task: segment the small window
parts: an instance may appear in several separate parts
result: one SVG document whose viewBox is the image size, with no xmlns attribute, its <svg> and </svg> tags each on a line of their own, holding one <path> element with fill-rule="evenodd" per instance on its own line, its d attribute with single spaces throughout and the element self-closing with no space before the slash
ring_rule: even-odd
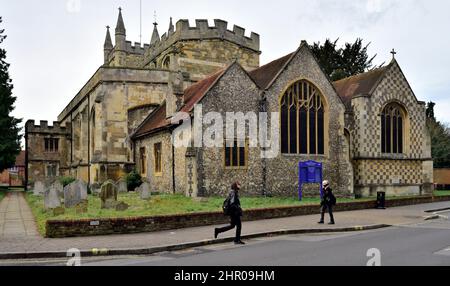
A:
<svg viewBox="0 0 450 286">
<path fill-rule="evenodd" d="M 162 145 L 161 143 L 158 143 L 154 144 L 154 169 L 155 175 L 161 175 L 162 173 Z"/>
<path fill-rule="evenodd" d="M 55 138 L 45 138 L 44 141 L 44 148 L 45 152 L 58 152 L 59 148 L 59 139 Z"/>
<path fill-rule="evenodd" d="M 225 167 L 228 168 L 245 168 L 247 167 L 248 155 L 248 141 L 244 142 L 242 142 L 239 146 L 237 140 L 234 140 L 234 143 L 232 147 L 227 147 L 229 146 L 225 145 Z"/>
<path fill-rule="evenodd" d="M 52 178 L 57 176 L 57 166 L 55 165 L 47 165 L 47 177 L 48 177 Z"/>
<path fill-rule="evenodd" d="M 146 166 L 147 162 L 146 157 L 146 149 L 145 147 L 141 147 L 139 150 L 140 156 L 140 160 L 141 174 L 145 175 L 146 173 Z"/>
</svg>

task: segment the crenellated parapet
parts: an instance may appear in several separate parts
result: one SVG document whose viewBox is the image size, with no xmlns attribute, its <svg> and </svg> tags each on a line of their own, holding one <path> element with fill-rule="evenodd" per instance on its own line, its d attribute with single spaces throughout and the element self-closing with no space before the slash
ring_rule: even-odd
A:
<svg viewBox="0 0 450 286">
<path fill-rule="evenodd" d="M 215 19 L 213 26 L 209 26 L 208 21 L 201 19 L 196 20 L 196 25 L 191 27 L 188 20 L 183 19 L 176 22 L 176 31 L 163 34 L 160 41 L 155 43 L 154 45 L 150 45 L 148 49 L 145 49 L 145 65 L 146 65 L 163 52 L 179 41 L 204 40 L 212 40 L 216 39 L 229 41 L 237 45 L 259 53 L 260 51 L 260 38 L 259 34 L 252 32 L 249 37 L 245 35 L 246 32 L 244 28 L 234 25 L 233 30 L 228 30 L 228 24 L 225 20 Z"/>
<path fill-rule="evenodd" d="M 25 132 L 29 134 L 35 133 L 44 134 L 62 135 L 66 135 L 70 134 L 70 126 L 61 126 L 59 122 L 54 121 L 52 126 L 48 125 L 48 121 L 40 121 L 40 125 L 36 125 L 35 120 L 28 120 L 25 125 Z"/>
</svg>

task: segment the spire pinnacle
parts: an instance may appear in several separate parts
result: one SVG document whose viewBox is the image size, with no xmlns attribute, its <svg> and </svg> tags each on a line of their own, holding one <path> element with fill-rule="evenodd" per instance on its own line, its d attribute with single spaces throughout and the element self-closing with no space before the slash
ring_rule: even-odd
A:
<svg viewBox="0 0 450 286">
<path fill-rule="evenodd" d="M 172 17 L 170 17 L 170 20 L 168 33 L 171 34 L 169 33 L 174 33 L 174 26 L 172 21 Z"/>
<path fill-rule="evenodd" d="M 122 15 L 122 9 L 123 8 L 119 7 L 119 14 L 117 23 L 115 31 L 116 35 L 118 34 L 125 35 L 126 33 L 126 31 Z"/>
<path fill-rule="evenodd" d="M 112 50 L 113 48 L 113 46 L 110 33 L 110 26 L 106 26 L 107 30 L 106 36 L 104 44 L 104 49 L 107 50 Z"/>
<path fill-rule="evenodd" d="M 157 24 L 158 25 L 156 21 L 153 23 L 154 27 L 151 40 L 150 44 L 153 45 L 156 43 L 160 42 L 160 38 L 159 33 L 157 28 Z"/>
</svg>

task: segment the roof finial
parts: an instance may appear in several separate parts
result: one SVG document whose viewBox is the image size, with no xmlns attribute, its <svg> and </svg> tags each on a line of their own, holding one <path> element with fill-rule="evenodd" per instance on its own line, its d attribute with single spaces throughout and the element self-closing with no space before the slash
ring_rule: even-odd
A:
<svg viewBox="0 0 450 286">
<path fill-rule="evenodd" d="M 154 25 L 157 25 L 157 15 L 155 10 L 154 13 Z"/>
<path fill-rule="evenodd" d="M 172 21 L 172 17 L 170 17 L 169 29 L 168 33 L 169 31 L 169 34 L 174 32 L 174 26 Z"/>
<path fill-rule="evenodd" d="M 117 23 L 116 28 L 116 35 L 119 34 L 125 35 L 126 33 L 125 27 L 122 15 L 122 9 L 123 8 L 119 7 L 119 14 Z"/>
<path fill-rule="evenodd" d="M 107 50 L 111 50 L 113 47 L 111 38 L 110 33 L 110 26 L 108 26 L 110 25 L 106 26 L 107 30 L 106 36 L 104 44 L 104 49 Z"/>
<path fill-rule="evenodd" d="M 157 25 L 156 18 L 156 10 L 155 13 L 155 22 L 153 23 L 154 27 L 152 35 L 150 44 L 153 45 L 157 43 L 158 42 L 160 42 L 160 38 L 159 33 L 157 27 L 158 23 Z"/>
<path fill-rule="evenodd" d="M 391 53 L 393 57 L 393 61 L 395 59 L 395 55 L 398 53 L 394 50 L 396 49 L 392 49 Z"/>
</svg>

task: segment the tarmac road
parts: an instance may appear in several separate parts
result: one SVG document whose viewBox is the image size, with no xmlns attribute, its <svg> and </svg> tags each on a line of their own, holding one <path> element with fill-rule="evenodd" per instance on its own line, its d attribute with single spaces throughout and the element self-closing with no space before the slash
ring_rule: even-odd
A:
<svg viewBox="0 0 450 286">
<path fill-rule="evenodd" d="M 377 230 L 353 233 L 326 234 L 316 235 L 292 235 L 248 240 L 245 246 L 236 246 L 232 244 L 220 244 L 174 252 L 168 252 L 150 256 L 102 257 L 82 259 L 82 266 L 205 266 L 365 266 L 370 259 L 374 257 L 372 252 L 368 257 L 368 249 L 379 249 L 379 263 L 383 266 L 450 266 L 450 220 L 445 217 L 450 215 L 449 211 L 439 212 L 443 216 L 439 219 L 427 221 L 416 224 L 398 226 Z M 0 265 L 66 265 L 66 259 L 52 259 L 54 260 L 20 261 L 2 261 Z"/>
</svg>

